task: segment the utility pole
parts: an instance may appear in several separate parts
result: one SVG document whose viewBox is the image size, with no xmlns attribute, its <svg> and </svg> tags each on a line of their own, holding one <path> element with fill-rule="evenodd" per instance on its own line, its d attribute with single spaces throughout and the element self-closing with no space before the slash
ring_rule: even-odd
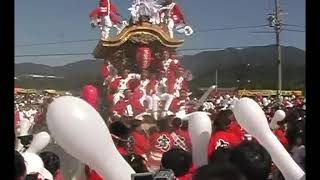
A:
<svg viewBox="0 0 320 180">
<path fill-rule="evenodd" d="M 278 75 L 278 83 L 277 94 L 279 101 L 282 94 L 282 60 L 281 51 L 280 40 L 281 24 L 280 13 L 279 0 L 275 0 L 275 12 L 270 14 L 268 18 L 269 22 L 269 26 L 274 28 L 276 36 L 277 57 Z"/>
</svg>

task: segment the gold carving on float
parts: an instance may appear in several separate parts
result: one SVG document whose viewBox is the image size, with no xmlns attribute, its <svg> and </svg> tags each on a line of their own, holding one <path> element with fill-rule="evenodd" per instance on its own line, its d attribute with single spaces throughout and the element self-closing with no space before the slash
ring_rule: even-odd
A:
<svg viewBox="0 0 320 180">
<path fill-rule="evenodd" d="M 148 45 L 154 42 L 159 42 L 163 46 L 169 48 L 176 48 L 181 47 L 184 41 L 183 39 L 179 39 L 175 38 L 174 39 L 170 38 L 168 33 L 165 28 L 164 30 L 161 25 L 153 25 L 149 23 L 143 22 L 142 24 L 129 26 L 122 30 L 122 32 L 115 37 L 106 39 L 101 39 L 95 49 L 93 54 L 96 58 L 100 58 L 104 57 L 104 54 L 109 53 L 120 47 L 128 42 L 135 44 L 144 44 Z"/>
</svg>

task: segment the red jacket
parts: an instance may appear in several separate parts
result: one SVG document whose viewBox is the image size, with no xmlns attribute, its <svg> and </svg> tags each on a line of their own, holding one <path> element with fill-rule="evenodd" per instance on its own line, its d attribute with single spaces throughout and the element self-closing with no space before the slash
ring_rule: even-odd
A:
<svg viewBox="0 0 320 180">
<path fill-rule="evenodd" d="M 185 22 L 183 14 L 179 6 L 175 3 L 171 3 L 171 4 L 167 6 L 171 6 L 170 13 L 170 18 L 172 18 L 175 24 L 177 24 L 184 23 L 185 25 Z M 161 17 L 164 17 L 164 12 L 161 12 Z"/>
<path fill-rule="evenodd" d="M 122 116 L 126 114 L 126 109 L 127 111 L 126 107 L 128 104 L 128 100 L 119 100 L 114 106 L 113 104 L 112 110 L 113 114 L 116 114 Z"/>
<path fill-rule="evenodd" d="M 191 151 L 192 149 L 191 139 L 190 138 L 189 133 L 190 132 L 186 131 L 180 129 L 178 129 L 174 131 L 177 135 L 179 135 L 181 140 L 183 140 L 183 141 L 186 146 L 188 151 Z"/>
<path fill-rule="evenodd" d="M 232 132 L 236 135 L 241 139 L 243 139 L 245 134 L 244 129 L 243 131 L 241 127 L 236 121 L 232 121 L 229 126 L 228 129 L 228 130 Z"/>
<path fill-rule="evenodd" d="M 135 154 L 141 155 L 141 156 L 146 154 L 150 152 L 151 146 L 149 141 L 142 133 L 135 131 L 131 133 L 131 135 L 133 138 L 134 142 L 133 149 Z"/>
<path fill-rule="evenodd" d="M 208 149 L 208 158 L 210 158 L 214 153 L 217 148 L 222 147 L 232 147 L 237 145 L 241 143 L 242 139 L 238 136 L 229 130 L 225 131 L 217 131 L 212 134 L 209 142 Z"/>
<path fill-rule="evenodd" d="M 171 10 L 170 14 L 172 19 L 173 19 L 175 24 L 184 23 L 185 25 L 185 22 L 183 14 L 180 8 L 176 3 Z"/>
<path fill-rule="evenodd" d="M 179 97 L 178 93 L 179 94 L 180 94 L 180 90 L 184 90 L 188 91 L 189 90 L 188 83 L 182 76 L 180 77 L 171 76 L 168 78 L 167 85 L 168 89 L 168 93 L 171 94 L 176 95 L 174 96 Z"/>
<path fill-rule="evenodd" d="M 139 100 L 140 99 L 135 98 L 131 98 L 129 99 L 122 99 L 120 100 L 113 106 L 112 111 L 115 114 L 117 114 L 121 116 L 125 115 L 128 116 L 135 116 L 140 114 L 146 111 L 146 110 Z"/>
<path fill-rule="evenodd" d="M 285 132 L 281 129 L 277 129 L 273 131 L 273 132 L 278 139 L 285 148 L 288 149 L 288 140 L 285 135 Z"/>
<path fill-rule="evenodd" d="M 168 151 L 174 147 L 174 141 L 170 134 L 170 132 L 155 132 L 157 133 L 153 133 L 150 138 L 151 149 L 150 153 L 148 157 L 148 161 L 147 163 L 149 167 L 155 166 L 159 167 L 161 163 L 162 154 Z"/>
<path fill-rule="evenodd" d="M 182 100 L 178 98 L 174 98 L 171 103 L 169 107 L 169 111 L 174 112 L 172 113 L 176 113 L 183 108 L 184 109 L 186 113 L 190 113 L 192 111 L 192 107 L 190 105 L 189 107 L 189 103 L 188 105 L 189 101 L 188 99 Z"/>
</svg>

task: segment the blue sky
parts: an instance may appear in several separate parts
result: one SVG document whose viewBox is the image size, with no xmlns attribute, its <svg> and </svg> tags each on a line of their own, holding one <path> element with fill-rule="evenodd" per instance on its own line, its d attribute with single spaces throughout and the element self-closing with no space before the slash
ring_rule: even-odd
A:
<svg viewBox="0 0 320 180">
<path fill-rule="evenodd" d="M 88 52 L 92 52 L 98 41 L 89 42 L 62 44 L 40 46 L 18 47 L 18 45 L 40 43 L 89 39 L 99 38 L 99 30 L 90 28 L 88 13 L 98 5 L 98 0 L 15 0 L 15 55 L 36 54 L 77 53 Z M 185 15 L 187 22 L 196 30 L 200 29 L 217 28 L 260 25 L 267 24 L 266 16 L 274 9 L 274 0 L 200 0 L 196 1 L 184 0 L 175 0 L 181 7 Z M 273 33 L 263 34 L 251 33 L 255 31 L 272 31 L 272 29 L 267 27 L 257 28 L 217 31 L 198 33 L 190 37 L 186 38 L 183 48 L 195 48 L 216 47 L 221 48 L 245 46 L 255 46 L 273 44 L 275 40 Z M 282 8 L 286 14 L 282 16 L 283 23 L 305 26 L 305 0 L 279 0 Z M 39 57 L 29 57 L 15 58 L 15 63 L 30 62 L 57 66 L 85 59 L 92 58 L 89 54 L 82 56 Z M 305 32 L 291 32 L 285 31 L 281 33 L 281 44 L 286 45 L 294 46 L 301 49 L 305 49 Z M 130 4 L 131 0 L 113 0 L 122 16 L 129 17 L 129 13 L 127 10 Z M 180 54 L 192 54 L 197 53 L 197 51 L 184 51 Z M 298 27 L 284 27 L 288 29 L 303 30 L 305 28 Z"/>
</svg>

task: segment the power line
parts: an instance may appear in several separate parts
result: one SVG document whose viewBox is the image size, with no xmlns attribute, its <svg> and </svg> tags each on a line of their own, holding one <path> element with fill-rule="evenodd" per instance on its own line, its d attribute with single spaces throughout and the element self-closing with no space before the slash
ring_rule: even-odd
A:
<svg viewBox="0 0 320 180">
<path fill-rule="evenodd" d="M 87 42 L 100 40 L 96 38 L 94 39 L 86 39 L 80 40 L 60 41 L 54 42 L 42 43 L 26 44 L 19 44 L 15 46 L 18 47 L 25 47 L 30 46 L 28 47 L 33 46 L 49 45 L 56 44 L 63 44 L 70 43 L 83 42 Z"/>
<path fill-rule="evenodd" d="M 301 30 L 287 29 L 282 29 L 283 31 L 296 32 L 305 32 L 305 30 Z"/>
<path fill-rule="evenodd" d="M 286 26 L 297 27 L 305 28 L 306 27 L 301 25 L 287 24 L 283 23 L 282 25 Z"/>
<path fill-rule="evenodd" d="M 23 57 L 38 57 L 53 56 L 72 56 L 87 55 L 92 55 L 92 53 L 60 53 L 60 54 L 58 53 L 56 54 L 33 54 L 21 55 L 17 55 L 13 56 L 16 58 Z"/>
<path fill-rule="evenodd" d="M 95 38 L 91 38 L 93 39 L 74 40 L 64 41 L 51 42 L 43 43 L 24 44 L 19 44 L 15 46 L 18 47 L 23 47 L 40 46 L 45 45 L 62 44 L 73 43 L 84 42 L 88 42 L 100 40 L 101 39 Z M 197 33 L 208 32 L 217 31 L 230 30 L 243 29 L 254 28 L 263 27 L 267 27 L 267 25 L 254 25 L 250 26 L 244 26 L 232 27 L 214 28 L 204 29 L 200 29 L 194 32 Z"/>
<path fill-rule="evenodd" d="M 31 54 L 21 55 L 17 55 L 13 56 L 16 58 L 27 57 L 41 57 L 58 56 L 76 56 L 89 55 L 93 55 L 92 52 L 81 52 L 79 53 L 65 53 L 47 54 Z M 234 48 L 247 48 L 251 46 L 239 46 L 237 47 L 213 47 L 197 48 L 193 48 L 177 49 L 177 51 L 192 51 L 209 50 L 221 49 Z M 255 45 L 258 46 L 267 46 L 265 45 Z"/>
<path fill-rule="evenodd" d="M 269 25 L 253 25 L 251 26 L 246 26 L 230 27 L 220 28 L 216 28 L 202 29 L 195 31 L 195 33 L 199 33 L 200 31 L 200 33 L 205 32 L 217 31 L 230 30 L 242 29 L 255 28 L 263 27 L 267 27 Z"/>
</svg>

